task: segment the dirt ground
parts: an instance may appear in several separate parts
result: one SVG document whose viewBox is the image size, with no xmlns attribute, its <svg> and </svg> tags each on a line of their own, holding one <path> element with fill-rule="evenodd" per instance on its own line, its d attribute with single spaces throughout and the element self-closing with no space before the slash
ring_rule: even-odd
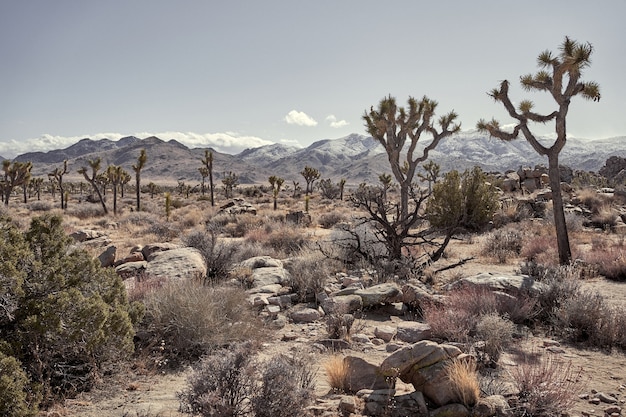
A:
<svg viewBox="0 0 626 417">
<path fill-rule="evenodd" d="M 179 403 L 176 394 L 184 388 L 191 368 L 175 373 L 139 373 L 130 371 L 112 381 L 103 382 L 98 389 L 81 395 L 54 409 L 61 416 L 102 417 L 172 417 L 186 415 L 178 412 Z M 519 352 L 533 352 L 536 356 L 549 357 L 571 364 L 574 369 L 580 369 L 583 382 L 579 395 L 600 392 L 618 395 L 623 401 L 626 396 L 626 355 L 621 352 L 607 352 L 582 348 L 565 344 L 548 348 L 550 339 L 538 334 L 528 336 L 514 349 L 504 354 L 500 360 L 502 369 L 505 373 L 520 362 Z M 313 341 L 324 337 L 326 331 L 322 322 L 302 325 L 290 324 L 273 334 L 273 339 L 266 344 L 261 355 L 267 357 L 281 353 L 302 352 L 310 355 L 317 368 L 316 393 L 320 404 L 337 402 L 337 397 L 331 393 L 322 366 L 330 358 L 331 353 L 320 353 L 311 348 Z M 606 280 L 601 277 L 582 281 L 583 288 L 600 292 L 607 301 L 621 307 L 626 306 L 626 284 Z M 481 257 L 460 267 L 441 274 L 441 281 L 452 280 L 460 275 L 471 275 L 479 272 L 512 273 L 517 267 L 512 265 L 490 264 Z M 362 357 L 371 363 L 379 364 L 390 354 L 385 351 L 385 345 L 377 346 L 356 345 L 342 354 Z M 370 315 L 360 320 L 361 332 L 373 337 L 374 327 L 383 323 L 390 324 L 404 320 L 401 316 Z M 606 404 L 594 405 L 583 399 L 578 399 L 570 411 L 570 416 L 602 416 Z M 397 389 L 411 391 L 410 387 L 400 384 Z M 457 248 L 458 253 L 464 253 L 466 248 Z"/>
</svg>

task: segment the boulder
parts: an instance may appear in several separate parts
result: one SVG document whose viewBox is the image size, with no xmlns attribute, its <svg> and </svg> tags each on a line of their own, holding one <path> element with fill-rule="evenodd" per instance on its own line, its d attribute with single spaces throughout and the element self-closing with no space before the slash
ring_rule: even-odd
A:
<svg viewBox="0 0 626 417">
<path fill-rule="evenodd" d="M 305 226 L 309 226 L 312 222 L 311 215 L 307 212 L 300 211 L 291 212 L 286 214 L 285 218 L 286 222 L 294 223 L 295 224 Z"/>
<path fill-rule="evenodd" d="M 206 277 L 207 271 L 203 256 L 197 249 L 188 247 L 165 250 L 151 253 L 147 258 L 148 264 L 145 273 L 151 277 L 161 277 L 167 279 L 183 279 L 202 278 Z"/>
<path fill-rule="evenodd" d="M 437 303 L 437 298 L 431 294 L 426 285 L 418 281 L 416 282 L 410 282 L 402 286 L 402 302 L 411 307 L 417 309 L 421 309 L 426 304 L 433 304 Z"/>
<path fill-rule="evenodd" d="M 372 307 L 377 305 L 395 302 L 401 299 L 402 293 L 398 285 L 394 283 L 383 283 L 370 287 L 357 290 L 353 293 L 361 297 L 363 304 L 363 308 Z"/>
<path fill-rule="evenodd" d="M 291 277 L 289 273 L 285 268 L 281 267 L 261 267 L 259 268 L 253 269 L 251 277 L 252 281 L 252 285 L 254 288 L 265 287 L 269 285 L 278 284 L 282 284 L 290 281 Z"/>
<path fill-rule="evenodd" d="M 396 338 L 401 341 L 409 343 L 414 343 L 423 340 L 431 338 L 431 328 L 429 324 L 417 322 L 403 322 L 398 325 L 397 330 Z"/>
<path fill-rule="evenodd" d="M 302 308 L 302 309 L 291 311 L 289 316 L 294 323 L 309 323 L 317 321 L 321 316 L 320 312 L 316 309 L 310 308 Z"/>
<path fill-rule="evenodd" d="M 385 325 L 375 326 L 374 333 L 375 337 L 377 337 L 385 341 L 385 342 L 389 342 L 392 340 L 396 333 L 396 329 L 390 326 Z"/>
<path fill-rule="evenodd" d="M 249 268 L 253 270 L 255 269 L 272 267 L 279 268 L 283 268 L 284 266 L 282 261 L 273 258 L 269 256 L 256 256 L 258 257 L 253 257 L 243 261 L 238 264 L 244 268 Z"/>
<path fill-rule="evenodd" d="M 116 273 L 124 279 L 140 276 L 139 275 L 146 270 L 148 264 L 147 261 L 138 261 L 136 262 L 128 262 L 118 265 L 115 269 Z"/>
<path fill-rule="evenodd" d="M 151 261 L 153 254 L 164 251 L 168 251 L 168 250 L 180 248 L 180 245 L 172 244 L 174 243 L 165 242 L 163 243 L 155 243 L 144 246 L 141 250 L 144 257 L 147 261 Z"/>
<path fill-rule="evenodd" d="M 429 415 L 431 417 L 470 417 L 470 411 L 462 404 L 455 403 L 453 404 L 448 404 L 431 411 Z"/>
<path fill-rule="evenodd" d="M 447 290 L 457 289 L 465 285 L 487 288 L 492 291 L 503 291 L 509 293 L 513 293 L 528 292 L 534 295 L 540 294 L 546 288 L 545 284 L 536 281 L 528 275 L 504 274 L 481 273 L 477 275 L 466 277 L 446 286 Z"/>
<path fill-rule="evenodd" d="M 342 360 L 346 369 L 346 380 L 345 378 L 346 388 L 351 392 L 357 392 L 363 389 L 369 389 L 373 390 L 394 388 L 381 373 L 379 367 L 366 361 L 362 358 L 351 356 L 347 356 Z"/>
<path fill-rule="evenodd" d="M 321 306 L 326 314 L 339 313 L 350 313 L 355 312 L 363 308 L 363 303 L 361 297 L 357 295 L 353 294 L 349 295 L 330 297 L 322 301 Z"/>
<path fill-rule="evenodd" d="M 88 229 L 84 229 L 82 230 L 75 231 L 68 235 L 77 242 L 83 242 L 103 237 L 106 236 L 104 232 Z"/>
<path fill-rule="evenodd" d="M 115 262 L 116 252 L 116 247 L 112 245 L 108 247 L 98 256 L 98 260 L 99 260 L 102 267 L 108 267 L 113 266 Z"/>
<path fill-rule="evenodd" d="M 395 406 L 393 415 L 400 416 L 429 416 L 425 399 L 423 393 L 416 391 L 410 393 L 401 395 L 395 395 L 394 400 Z"/>
<path fill-rule="evenodd" d="M 480 398 L 473 409 L 473 417 L 509 417 L 513 415 L 509 405 L 504 396 L 500 395 L 491 395 L 491 396 Z"/>
</svg>

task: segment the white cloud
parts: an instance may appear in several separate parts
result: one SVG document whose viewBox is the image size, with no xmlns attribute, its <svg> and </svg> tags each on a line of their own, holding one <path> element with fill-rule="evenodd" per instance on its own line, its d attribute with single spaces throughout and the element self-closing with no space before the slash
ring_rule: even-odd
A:
<svg viewBox="0 0 626 417">
<path fill-rule="evenodd" d="M 335 128 L 339 128 L 344 127 L 349 125 L 349 123 L 345 120 L 337 120 L 337 119 L 334 115 L 330 115 L 326 117 L 326 121 L 329 122 L 330 127 Z"/>
<path fill-rule="evenodd" d="M 138 132 L 130 134 L 110 133 L 101 133 L 76 136 L 60 136 L 45 134 L 38 138 L 27 139 L 22 141 L 12 140 L 5 142 L 0 142 L 0 155 L 7 158 L 12 158 L 23 153 L 40 151 L 44 152 L 57 149 L 63 149 L 68 147 L 82 139 L 87 138 L 96 140 L 105 138 L 116 141 L 126 136 L 134 136 L 142 139 L 153 135 L 165 141 L 173 139 L 191 148 L 202 147 L 210 147 L 220 152 L 232 154 L 238 153 L 247 148 L 252 148 L 272 144 L 272 141 L 253 136 L 241 135 L 235 132 L 209 133 L 202 134 L 191 132 L 171 132 Z"/>
<path fill-rule="evenodd" d="M 300 112 L 295 110 L 291 110 L 285 117 L 284 120 L 289 124 L 293 124 L 301 126 L 315 126 L 319 123 L 304 112 Z"/>
</svg>

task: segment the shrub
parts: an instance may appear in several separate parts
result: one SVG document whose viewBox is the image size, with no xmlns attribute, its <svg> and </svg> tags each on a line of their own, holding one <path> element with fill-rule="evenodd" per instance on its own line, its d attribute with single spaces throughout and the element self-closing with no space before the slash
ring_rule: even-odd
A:
<svg viewBox="0 0 626 417">
<path fill-rule="evenodd" d="M 432 337 L 450 341 L 464 343 L 468 341 L 470 332 L 474 329 L 476 322 L 476 316 L 467 315 L 467 312 L 460 309 L 450 308 L 432 304 L 426 304 L 423 308 L 423 316 L 425 321 L 430 325 Z"/>
<path fill-rule="evenodd" d="M 317 295 L 322 291 L 328 278 L 331 273 L 329 260 L 325 259 L 322 254 L 309 252 L 296 257 L 285 263 L 286 270 L 290 271 L 292 292 L 298 294 L 300 302 L 313 301 Z"/>
<path fill-rule="evenodd" d="M 143 324 L 151 336 L 152 341 L 164 341 L 164 354 L 173 366 L 198 358 L 219 346 L 230 343 L 261 339 L 262 325 L 250 306 L 245 292 L 239 288 L 220 286 L 206 286 L 196 282 L 187 281 L 183 282 L 173 282 L 148 294 L 145 300 L 145 319 Z"/>
<path fill-rule="evenodd" d="M 487 237 L 483 251 L 484 254 L 495 257 L 500 263 L 505 263 L 510 256 L 519 256 L 522 249 L 522 233 L 516 230 L 509 230 L 499 229 L 489 234 Z"/>
<path fill-rule="evenodd" d="M 233 265 L 236 249 L 235 245 L 221 242 L 219 239 L 215 230 L 210 229 L 206 232 L 198 231 L 190 233 L 182 238 L 183 244 L 198 249 L 202 255 L 207 269 L 207 278 L 209 281 L 216 282 L 222 281 L 228 278 L 228 272 Z"/>
<path fill-rule="evenodd" d="M 335 224 L 341 223 L 345 221 L 345 216 L 334 211 L 333 212 L 325 213 L 320 216 L 318 220 L 318 224 L 322 227 L 328 229 L 332 228 Z"/>
<path fill-rule="evenodd" d="M 518 392 L 518 403 L 515 411 L 518 416 L 552 416 L 559 415 L 568 408 L 578 399 L 577 395 L 583 390 L 581 370 L 573 369 L 571 362 L 563 363 L 551 356 L 532 361 L 526 360 L 511 369 L 511 376 Z"/>
<path fill-rule="evenodd" d="M 476 326 L 476 332 L 478 337 L 482 339 L 485 343 L 483 351 L 491 361 L 496 363 L 502 351 L 512 342 L 515 327 L 512 321 L 502 317 L 496 313 L 489 313 L 480 317 Z"/>
<path fill-rule="evenodd" d="M 589 221 L 585 223 L 585 226 L 608 230 L 616 226 L 618 218 L 619 218 L 618 214 L 614 209 L 607 205 L 605 205 L 598 208 L 597 212 L 593 213 Z"/>
<path fill-rule="evenodd" d="M 595 244 L 591 251 L 584 254 L 583 256 L 584 260 L 594 267 L 597 272 L 608 279 L 618 281 L 626 281 L 626 253 L 622 248 L 616 247 L 607 247 L 603 245 Z"/>
<path fill-rule="evenodd" d="M 173 240 L 179 236 L 181 232 L 180 228 L 178 225 L 168 222 L 155 222 L 148 227 L 148 232 L 155 235 L 160 241 L 165 242 L 169 242 Z"/>
<path fill-rule="evenodd" d="M 280 355 L 269 360 L 262 368 L 260 386 L 255 392 L 251 402 L 255 417 L 299 417 L 305 415 L 304 409 L 310 402 L 314 395 L 314 379 L 315 375 L 309 363 L 301 357 L 289 357 Z"/>
<path fill-rule="evenodd" d="M 493 222 L 495 227 L 498 228 L 513 222 L 518 222 L 532 217 L 532 211 L 527 204 L 522 204 L 515 199 L 508 199 L 501 202 L 500 206 L 494 214 Z"/>
<path fill-rule="evenodd" d="M 348 367 L 342 356 L 338 355 L 334 355 L 329 360 L 324 363 L 324 369 L 326 374 L 327 382 L 333 390 L 340 392 L 346 392 L 347 388 L 347 383 Z"/>
<path fill-rule="evenodd" d="M 32 211 L 42 211 L 46 212 L 52 210 L 52 206 L 49 202 L 39 201 L 33 201 L 28 204 L 28 209 Z"/>
<path fill-rule="evenodd" d="M 340 312 L 333 312 L 325 316 L 326 324 L 326 328 L 328 333 L 328 337 L 332 339 L 342 339 L 347 338 L 351 334 L 351 330 L 355 320 L 355 317 L 351 314 L 347 314 Z"/>
<path fill-rule="evenodd" d="M 273 230 L 267 235 L 266 245 L 274 250 L 274 251 L 288 255 L 292 255 L 298 252 L 305 247 L 307 240 L 306 235 L 299 229 L 287 226 L 288 225 L 282 225 Z"/>
<path fill-rule="evenodd" d="M 103 366 L 130 354 L 133 349 L 133 322 L 139 321 L 141 310 L 138 305 L 128 303 L 123 283 L 114 271 L 101 268 L 98 261 L 93 259 L 84 251 L 72 248 L 72 241 L 63 231 L 61 217 L 48 214 L 32 219 L 29 230 L 23 235 L 7 218 L 0 219 L 0 277 L 3 282 L 0 299 L 8 300 L 9 314 L 0 315 L 0 323 L 4 325 L 2 337 L 6 346 L 21 363 L 31 380 L 43 382 L 44 400 L 50 400 L 50 395 L 65 396 L 90 388 Z"/>
<path fill-rule="evenodd" d="M 456 394 L 461 403 L 468 407 L 474 407 L 480 396 L 480 387 L 478 377 L 476 371 L 476 366 L 474 360 L 464 359 L 465 360 L 456 359 L 451 361 L 446 368 L 447 376 L 453 390 Z"/>
<path fill-rule="evenodd" d="M 18 360 L 11 356 L 7 356 L 0 352 L 0 415 L 4 416 L 21 417 L 29 417 L 38 415 L 38 405 L 41 399 L 38 392 L 37 388 L 32 385 Z"/>
<path fill-rule="evenodd" d="M 189 414 L 207 417 L 229 417 L 248 416 L 251 408 L 250 399 L 254 379 L 250 366 L 253 350 L 250 344 L 236 344 L 227 349 L 219 350 L 203 359 L 187 381 L 188 387 L 177 394 L 180 402 L 180 411 Z"/>
</svg>

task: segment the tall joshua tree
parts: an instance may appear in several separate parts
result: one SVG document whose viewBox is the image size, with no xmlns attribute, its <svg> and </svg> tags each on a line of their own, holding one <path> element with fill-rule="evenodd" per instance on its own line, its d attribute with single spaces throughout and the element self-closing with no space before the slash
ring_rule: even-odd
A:
<svg viewBox="0 0 626 417">
<path fill-rule="evenodd" d="M 22 162 L 16 161 L 12 163 L 10 160 L 4 160 L 2 167 L 4 174 L 3 178 L 0 178 L 0 190 L 2 190 L 2 199 L 5 205 L 9 204 L 10 197 L 14 188 L 22 185 L 30 181 L 31 176 L 32 162 Z"/>
<path fill-rule="evenodd" d="M 302 172 L 300 173 L 304 178 L 306 182 L 306 188 L 305 195 L 309 195 L 313 190 L 313 183 L 320 178 L 321 174 L 320 174 L 319 170 L 306 165 Z"/>
<path fill-rule="evenodd" d="M 214 206 L 214 194 L 213 171 L 213 152 L 209 151 L 210 150 L 205 150 L 204 158 L 200 160 L 202 161 L 203 167 L 207 171 L 201 171 L 201 175 L 203 175 L 203 182 L 205 177 L 204 172 L 208 173 L 209 181 L 210 192 L 211 202 L 211 206 Z"/>
<path fill-rule="evenodd" d="M 141 176 L 141 171 L 144 167 L 147 160 L 146 150 L 142 149 L 138 157 L 136 164 L 132 165 L 133 170 L 135 171 L 136 187 L 136 210 L 139 211 L 141 210 L 141 200 L 140 202 L 141 194 L 141 188 L 140 184 Z"/>
<path fill-rule="evenodd" d="M 118 189 L 121 185 L 125 172 L 121 166 L 110 165 L 107 169 L 106 174 L 108 180 L 111 184 L 113 189 L 113 211 L 116 216 L 117 213 L 117 197 Z"/>
<path fill-rule="evenodd" d="M 60 167 L 55 168 L 52 172 L 48 173 L 48 177 L 51 181 L 54 180 L 58 186 L 60 191 L 61 199 L 61 208 L 66 210 L 67 206 L 67 202 L 65 200 L 64 192 L 65 193 L 63 181 L 63 176 L 68 173 L 67 160 L 64 160 L 63 164 L 63 168 L 58 168 Z"/>
<path fill-rule="evenodd" d="M 270 184 L 272 188 L 273 198 L 273 209 L 277 211 L 277 199 L 282 186 L 284 183 L 284 179 L 280 177 L 272 175 L 268 179 Z"/>
<path fill-rule="evenodd" d="M 399 184 L 400 190 L 400 219 L 409 220 L 409 198 L 413 181 L 418 165 L 427 159 L 430 151 L 434 149 L 443 138 L 457 132 L 461 125 L 454 122 L 458 115 L 453 111 L 440 117 L 438 121 L 441 131 L 437 131 L 433 117 L 438 103 L 425 96 L 419 101 L 411 96 L 408 101 L 408 109 L 397 106 L 395 98 L 390 96 L 381 100 L 377 111 L 372 107 L 369 113 L 365 113 L 363 117 L 366 123 L 367 132 L 382 144 L 387 154 L 392 173 Z M 423 133 L 431 134 L 432 142 L 426 146 L 421 155 L 414 155 L 417 145 Z M 405 150 L 406 154 L 403 161 L 401 153 Z M 408 149 L 404 149 L 408 141 Z"/>
<path fill-rule="evenodd" d="M 533 103 L 529 100 L 520 101 L 516 109 L 509 97 L 509 82 L 505 80 L 501 82 L 499 88 L 492 89 L 488 94 L 497 102 L 502 103 L 508 113 L 516 122 L 512 132 L 502 130 L 498 121 L 494 119 L 490 121 L 480 120 L 477 125 L 478 129 L 502 140 L 509 141 L 516 139 L 521 132 L 537 153 L 548 158 L 550 187 L 552 191 L 553 209 L 559 258 L 560 264 L 568 264 L 571 260 L 571 251 L 565 218 L 560 184 L 559 155 L 566 144 L 566 119 L 571 99 L 578 94 L 585 99 L 600 101 L 600 86 L 595 82 L 584 82 L 580 80 L 583 70 L 590 65 L 593 48 L 590 43 L 579 43 L 566 36 L 556 55 L 547 50 L 538 55 L 537 63 L 541 69 L 535 74 L 528 74 L 520 77 L 521 86 L 528 91 L 548 92 L 555 101 L 557 109 L 549 114 L 540 114 L 533 111 Z M 556 139 L 550 147 L 540 143 L 530 129 L 529 123 L 544 123 L 555 122 Z"/>
<path fill-rule="evenodd" d="M 88 160 L 88 164 L 91 169 L 91 176 L 87 173 L 89 172 L 88 168 L 84 166 L 80 168 L 77 172 L 83 175 L 85 179 L 89 182 L 96 193 L 103 208 L 105 214 L 108 214 L 108 210 L 104 201 L 102 193 L 98 184 L 99 175 L 99 171 L 101 167 L 101 159 L 99 157 L 93 160 Z"/>
</svg>

